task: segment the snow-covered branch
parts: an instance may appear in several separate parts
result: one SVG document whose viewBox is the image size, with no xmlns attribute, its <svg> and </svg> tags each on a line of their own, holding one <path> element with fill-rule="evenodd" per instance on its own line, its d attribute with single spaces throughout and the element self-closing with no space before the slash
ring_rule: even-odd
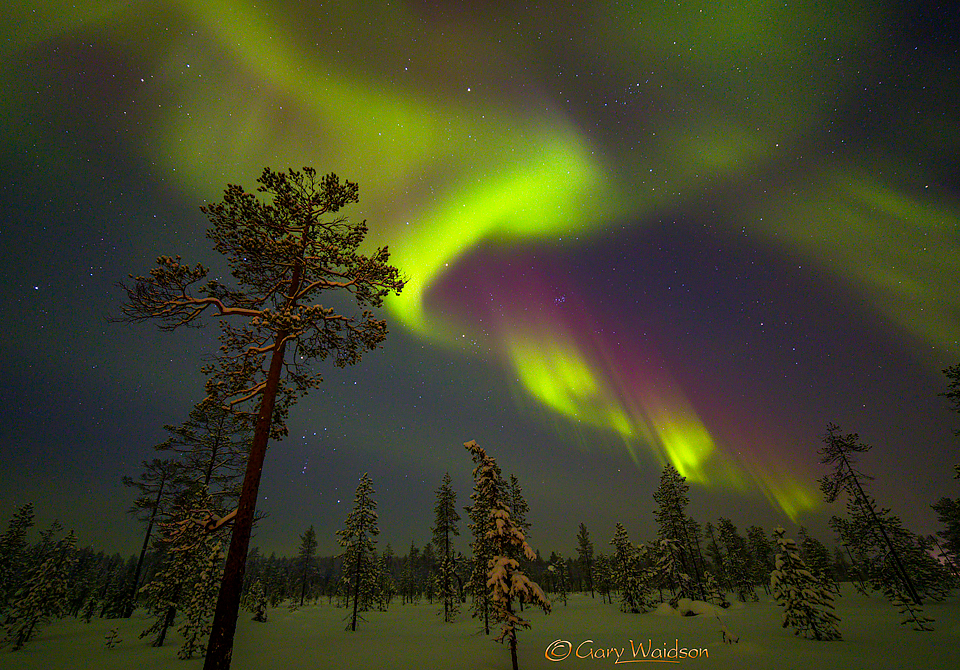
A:
<svg viewBox="0 0 960 670">
<path fill-rule="evenodd" d="M 221 517 L 211 514 L 201 523 L 202 526 L 207 533 L 211 533 L 215 532 L 224 526 L 232 522 L 236 516 L 238 510 L 234 508 L 234 510 Z"/>
</svg>

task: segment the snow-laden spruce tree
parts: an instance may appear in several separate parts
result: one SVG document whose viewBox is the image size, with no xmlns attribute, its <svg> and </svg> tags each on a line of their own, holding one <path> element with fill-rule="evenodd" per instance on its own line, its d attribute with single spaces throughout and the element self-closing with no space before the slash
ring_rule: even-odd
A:
<svg viewBox="0 0 960 670">
<path fill-rule="evenodd" d="M 453 537 L 459 536 L 459 523 L 460 517 L 456 509 L 456 494 L 452 487 L 452 478 L 446 473 L 436 493 L 435 520 L 432 530 L 434 544 L 438 547 L 439 557 L 437 568 L 437 594 L 443 605 L 444 622 L 452 622 L 459 611 L 459 596 L 455 583 L 456 576 L 454 558 Z"/>
<path fill-rule="evenodd" d="M 769 575 L 774 568 L 774 551 L 769 539 L 761 526 L 750 526 L 747 531 L 751 569 L 750 574 L 753 585 L 761 584 L 769 595 Z"/>
<path fill-rule="evenodd" d="M 213 503 L 202 486 L 197 486 L 184 494 L 175 506 L 169 518 L 159 524 L 162 531 L 156 547 L 161 556 L 161 565 L 140 591 L 154 622 L 140 634 L 140 638 L 152 636 L 151 645 L 162 646 L 178 612 L 182 615 L 179 631 L 184 637 L 184 643 L 178 651 L 178 656 L 188 659 L 205 651 L 205 636 L 209 634 L 223 567 L 222 540 L 215 534 L 210 534 L 198 520 L 203 519 L 213 507 Z"/>
<path fill-rule="evenodd" d="M 242 602 L 242 607 L 254 615 L 251 619 L 258 622 L 267 622 L 267 600 L 265 590 L 261 579 L 256 579 L 244 596 Z"/>
<path fill-rule="evenodd" d="M 699 547 L 699 525 L 686 514 L 686 508 L 689 503 L 688 491 L 690 487 L 672 464 L 667 464 L 663 470 L 658 488 L 652 495 L 658 507 L 654 510 L 659 539 L 671 539 L 675 543 L 674 554 L 679 563 L 679 573 L 689 575 L 692 586 L 697 592 L 695 597 L 703 601 L 707 599 L 703 586 L 703 563 Z M 682 597 L 691 597 L 685 593 Z"/>
<path fill-rule="evenodd" d="M 466 588 L 471 592 L 472 600 L 470 609 L 472 617 L 482 620 L 485 635 L 490 635 L 490 592 L 487 586 L 488 570 L 489 564 L 494 556 L 494 549 L 489 535 L 493 525 L 493 512 L 490 495 L 481 495 L 478 488 L 479 482 L 476 478 L 478 469 L 474 469 L 475 482 L 474 491 L 470 496 L 472 504 L 466 507 L 469 520 L 468 527 L 472 534 L 471 548 L 473 553 L 473 559 Z M 497 494 L 502 494 L 504 488 L 500 469 L 491 458 L 490 468 L 494 471 L 487 474 L 487 478 L 495 480 L 499 489 Z M 476 442 L 469 442 L 464 444 L 469 449 L 469 445 Z"/>
<path fill-rule="evenodd" d="M 0 538 L 0 613 L 4 610 L 8 601 L 16 592 L 26 565 L 26 534 L 34 524 L 34 508 L 32 503 L 26 503 L 18 508 L 8 523 L 7 529 Z"/>
<path fill-rule="evenodd" d="M 775 559 L 775 568 L 770 577 L 770 587 L 774 597 L 783 610 L 783 627 L 792 627 L 797 635 L 816 640 L 837 640 L 842 639 L 838 628 L 839 618 L 834 614 L 833 595 L 810 570 L 801 557 L 799 548 L 793 540 L 785 536 L 785 530 L 778 526 L 774 531 L 774 536 L 778 546 L 778 552 Z"/>
<path fill-rule="evenodd" d="M 707 522 L 704 528 L 705 534 L 705 538 L 709 538 L 706 543 L 705 554 L 712 564 L 712 570 L 718 582 L 729 588 L 730 582 L 727 573 L 724 556 L 716 537 L 716 529 L 712 522 Z"/>
<path fill-rule="evenodd" d="M 717 534 L 725 552 L 724 566 L 728 583 L 741 602 L 751 601 L 756 602 L 758 598 L 751 577 L 751 560 L 746 539 L 740 535 L 730 519 L 720 517 L 717 528 Z"/>
<path fill-rule="evenodd" d="M 373 600 L 378 610 L 383 612 L 388 611 L 390 603 L 396 591 L 396 583 L 390 569 L 394 556 L 393 551 L 389 543 L 388 543 L 384 551 L 377 560 L 376 565 L 376 578 L 373 596 Z"/>
<path fill-rule="evenodd" d="M 418 571 L 420 555 L 420 551 L 412 541 L 411 546 L 407 556 L 402 559 L 402 564 L 400 578 L 400 588 L 402 603 L 412 603 L 419 602 L 421 595 L 421 590 L 419 580 Z"/>
<path fill-rule="evenodd" d="M 555 553 L 552 557 L 547 569 L 551 579 L 553 593 L 556 594 L 555 601 L 560 601 L 567 605 L 570 582 L 570 576 L 567 562 L 562 555 Z"/>
<path fill-rule="evenodd" d="M 832 559 L 829 552 L 824 544 L 810 535 L 805 527 L 801 525 L 798 534 L 800 552 L 805 562 L 821 583 L 835 593 L 839 595 L 839 587 L 833 573 Z"/>
<path fill-rule="evenodd" d="M 428 600 L 428 603 L 433 604 L 433 600 L 437 593 L 437 584 L 436 575 L 437 557 L 432 543 L 428 541 L 421 552 L 420 561 L 421 584 L 423 589 L 423 593 Z"/>
<path fill-rule="evenodd" d="M 699 597 L 705 600 L 705 590 L 699 589 L 695 590 L 690 576 L 685 572 L 681 557 L 682 551 L 676 541 L 671 538 L 667 537 L 659 540 L 656 560 L 655 573 L 657 582 L 671 591 L 672 596 L 669 602 L 671 606 L 675 607 L 681 598 L 695 600 Z"/>
<path fill-rule="evenodd" d="M 401 290 L 405 282 L 389 262 L 389 251 L 383 247 L 366 256 L 358 252 L 368 230 L 365 222 L 353 225 L 337 214 L 345 205 L 358 202 L 358 186 L 333 174 L 319 177 L 312 168 L 284 173 L 265 169 L 258 180 L 265 201 L 235 185 L 227 186 L 222 202 L 201 207 L 212 223 L 207 234 L 216 250 L 227 257 L 234 284 L 229 286 L 217 278 L 207 280 L 208 270 L 200 265 L 190 267 L 177 257 L 161 256 L 148 276 L 131 277 L 120 319 L 133 322 L 156 320 L 163 331 L 198 325 L 203 314 L 211 312 L 219 317 L 221 348 L 216 360 L 202 369 L 208 376 L 207 399 L 251 419 L 254 429 L 237 510 L 214 522 L 215 526 L 232 520 L 233 530 L 204 670 L 225 670 L 229 668 L 260 479 L 268 440 L 286 435 L 285 418 L 297 398 L 322 382 L 320 374 L 305 368 L 311 360 L 331 357 L 338 367 L 358 363 L 364 351 L 377 349 L 388 334 L 384 320 L 376 319 L 368 308 L 381 307 L 384 296 Z M 336 312 L 326 297 L 328 291 L 351 294 L 363 314 L 353 316 Z"/>
<path fill-rule="evenodd" d="M 614 548 L 611 569 L 612 581 L 620 596 L 620 608 L 622 612 L 641 613 L 649 611 L 654 605 L 650 585 L 652 574 L 647 565 L 647 547 L 637 547 L 630 542 L 627 532 L 622 524 L 617 523 L 614 538 L 610 541 Z"/>
<path fill-rule="evenodd" d="M 65 538 L 55 541 L 51 537 L 60 531 L 60 525 L 55 522 L 42 538 L 32 557 L 32 564 L 25 573 L 25 577 L 4 616 L 5 637 L 0 641 L 0 647 L 10 644 L 13 650 L 19 650 L 28 642 L 39 626 L 48 623 L 51 619 L 63 616 L 70 586 L 68 579 L 76 559 L 76 536 L 72 530 Z"/>
<path fill-rule="evenodd" d="M 375 552 L 376 538 L 379 533 L 377 522 L 376 502 L 373 498 L 374 492 L 371 479 L 368 474 L 364 473 L 357 488 L 353 508 L 345 521 L 345 527 L 337 532 L 338 542 L 344 550 L 341 555 L 343 578 L 343 584 L 352 603 L 352 612 L 348 629 L 355 632 L 360 612 L 367 610 L 371 606 L 375 591 L 377 579 L 377 568 Z"/>
<path fill-rule="evenodd" d="M 197 545 L 193 550 L 196 558 L 191 568 L 196 571 L 196 578 L 193 582 L 193 588 L 186 593 L 182 600 L 181 612 L 183 620 L 177 630 L 184 642 L 178 652 L 178 658 L 189 659 L 197 655 L 204 655 L 207 647 L 207 639 L 211 631 L 212 621 L 223 569 L 224 555 L 221 539 L 217 536 L 201 533 L 197 539 Z"/>
<path fill-rule="evenodd" d="M 594 560 L 591 580 L 597 592 L 601 593 L 602 602 L 606 603 L 609 601 L 612 605 L 611 591 L 613 587 L 613 580 L 611 572 L 610 560 L 605 554 L 599 553 Z"/>
<path fill-rule="evenodd" d="M 726 597 L 726 593 L 713 573 L 709 571 L 705 571 L 704 576 L 704 591 L 708 598 L 707 602 L 711 603 L 723 608 L 729 608 L 730 604 Z"/>
<path fill-rule="evenodd" d="M 472 498 L 475 506 L 488 511 L 489 523 L 485 524 L 488 555 L 486 585 L 494 621 L 501 623 L 501 631 L 495 640 L 508 643 L 510 649 L 513 669 L 518 670 L 517 649 L 517 633 L 519 629 L 530 628 L 530 622 L 520 617 L 514 609 L 515 604 L 521 602 L 533 604 L 549 613 L 551 606 L 539 585 L 529 579 L 514 556 L 522 556 L 531 561 L 536 560 L 536 554 L 526 541 L 523 532 L 512 519 L 503 494 L 504 488 L 498 465 L 474 440 L 464 444 L 476 465 L 473 472 L 475 486 Z"/>
</svg>

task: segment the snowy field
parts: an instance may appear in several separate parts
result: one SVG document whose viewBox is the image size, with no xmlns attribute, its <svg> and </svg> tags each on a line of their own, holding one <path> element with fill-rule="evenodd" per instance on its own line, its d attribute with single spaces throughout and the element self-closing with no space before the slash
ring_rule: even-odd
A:
<svg viewBox="0 0 960 670">
<path fill-rule="evenodd" d="M 724 625 L 741 640 L 733 645 L 723 644 L 718 619 L 703 615 L 689 617 L 622 614 L 615 606 L 575 593 L 566 605 L 556 604 L 550 616 L 532 612 L 533 628 L 520 635 L 520 669 L 582 670 L 609 667 L 628 663 L 650 665 L 655 648 L 699 650 L 700 658 L 688 658 L 668 663 L 672 667 L 772 669 L 960 669 L 960 597 L 953 595 L 944 603 L 927 603 L 924 611 L 936 619 L 934 632 L 917 632 L 899 624 L 899 614 L 879 595 L 863 598 L 846 585 L 838 605 L 842 642 L 816 642 L 799 638 L 780 626 L 779 608 L 761 593 L 761 603 L 735 604 L 721 615 Z M 233 665 L 234 670 L 325 669 L 510 670 L 509 649 L 477 633 L 477 622 L 462 614 L 454 624 L 443 624 L 436 605 L 392 605 L 389 612 L 371 612 L 355 634 L 344 630 L 346 611 L 321 602 L 292 612 L 283 607 L 270 610 L 268 623 L 255 623 L 244 611 L 239 625 Z M 148 625 L 139 612 L 130 620 L 95 620 L 89 624 L 69 618 L 46 625 L 22 651 L 0 651 L 0 667 L 43 670 L 75 668 L 158 670 L 167 669 L 200 670 L 203 659 L 184 661 L 175 657 L 180 638 L 173 632 L 166 646 L 157 650 L 136 636 Z M 121 641 L 115 649 L 105 649 L 105 635 L 118 625 Z"/>
</svg>

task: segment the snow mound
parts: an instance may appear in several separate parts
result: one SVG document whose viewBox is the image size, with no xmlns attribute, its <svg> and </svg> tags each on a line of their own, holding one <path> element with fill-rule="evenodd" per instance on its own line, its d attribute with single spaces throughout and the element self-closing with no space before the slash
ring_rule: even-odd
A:
<svg viewBox="0 0 960 670">
<path fill-rule="evenodd" d="M 663 616 L 682 616 L 705 615 L 712 616 L 722 614 L 724 610 L 710 603 L 681 598 L 678 603 L 676 608 L 672 607 L 667 603 L 661 603 L 653 610 L 653 614 Z"/>
</svg>

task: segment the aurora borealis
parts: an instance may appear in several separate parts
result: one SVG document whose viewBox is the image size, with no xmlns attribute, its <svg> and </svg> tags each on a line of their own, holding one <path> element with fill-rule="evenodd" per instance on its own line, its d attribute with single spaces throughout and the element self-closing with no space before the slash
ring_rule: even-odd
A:
<svg viewBox="0 0 960 670">
<path fill-rule="evenodd" d="M 279 521 L 261 530 L 264 542 L 283 548 L 311 522 L 331 535 L 343 516 L 335 501 L 368 468 L 384 498 L 384 533 L 398 545 L 428 537 L 400 509 L 428 521 L 432 491 L 449 468 L 465 504 L 468 471 L 458 445 L 474 438 L 520 478 L 530 499 L 536 535 L 568 551 L 581 519 L 604 538 L 618 520 L 647 535 L 654 484 L 667 461 L 688 478 L 701 522 L 727 515 L 740 525 L 788 518 L 825 529 L 815 450 L 828 420 L 876 445 L 863 467 L 877 476 L 876 495 L 924 533 L 933 531 L 929 503 L 956 492 L 957 418 L 944 408 L 942 368 L 960 360 L 960 229 L 957 8 L 933 3 L 677 2 L 514 5 L 510 3 L 221 1 L 81 2 L 13 3 L 3 13 L 4 213 L 5 407 L 19 408 L 4 430 L 3 512 L 33 491 L 54 498 L 79 490 L 71 511 L 38 510 L 81 526 L 107 500 L 130 498 L 118 485 L 162 438 L 161 425 L 181 422 L 201 393 L 200 356 L 213 352 L 203 334 L 164 334 L 105 322 L 122 298 L 113 285 L 163 253 L 214 264 L 198 208 L 232 182 L 251 186 L 263 167 L 314 166 L 360 183 L 361 204 L 345 215 L 369 221 L 371 244 L 387 243 L 410 284 L 385 310 L 391 331 L 387 346 L 353 369 L 328 371 L 326 385 L 293 409 L 290 436 L 267 455 L 265 509 Z M 92 541 L 117 542 L 133 523 L 117 515 L 91 525 Z M 37 465 L 46 458 L 63 465 L 56 476 Z M 909 486 L 915 480 L 930 484 L 919 499 Z"/>
</svg>

